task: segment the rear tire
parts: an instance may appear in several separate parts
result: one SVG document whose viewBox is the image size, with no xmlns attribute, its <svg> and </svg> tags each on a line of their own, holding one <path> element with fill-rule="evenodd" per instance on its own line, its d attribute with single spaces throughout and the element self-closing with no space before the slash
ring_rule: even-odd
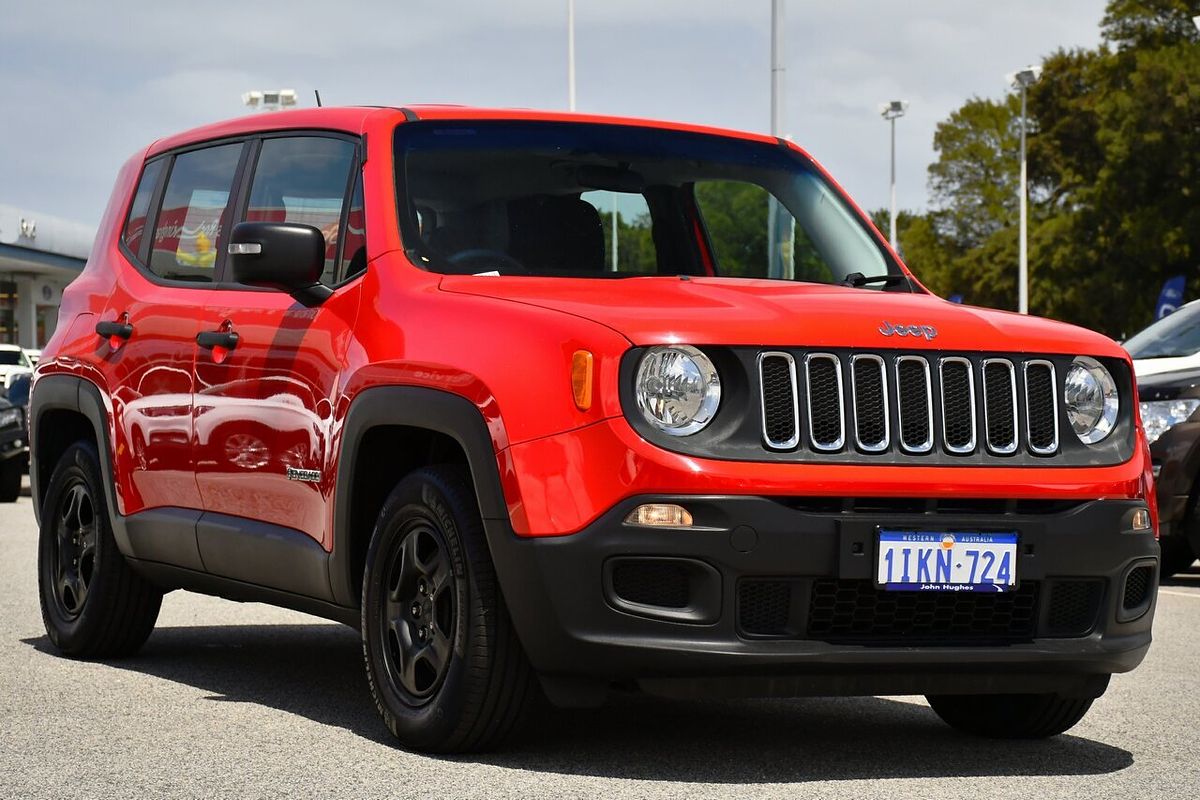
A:
<svg viewBox="0 0 1200 800">
<path fill-rule="evenodd" d="M 118 550 L 112 533 L 97 451 L 92 442 L 78 442 L 68 447 L 56 466 L 47 487 L 41 518 L 38 558 L 39 590 L 43 620 L 50 640 L 65 655 L 81 658 L 101 658 L 127 656 L 137 651 L 152 632 L 164 594 L 133 571 Z"/>
<path fill-rule="evenodd" d="M 927 695 L 929 704 L 942 720 L 957 730 L 977 736 L 1001 739 L 1039 739 L 1061 734 L 1079 722 L 1091 707 L 1095 699 L 1062 696 L 1058 694 L 1001 695 Z"/>
<path fill-rule="evenodd" d="M 20 457 L 14 457 L 0 463 L 0 502 L 14 502 L 19 498 L 23 469 Z"/>
<path fill-rule="evenodd" d="M 462 469 L 442 466 L 421 469 L 404 478 L 389 495 L 379 514 L 366 559 L 362 596 L 362 643 L 367 676 L 377 709 L 391 732 L 405 747 L 428 752 L 451 753 L 476 752 L 494 747 L 517 725 L 534 692 L 535 679 L 508 615 L 493 568 L 474 491 Z"/>
</svg>

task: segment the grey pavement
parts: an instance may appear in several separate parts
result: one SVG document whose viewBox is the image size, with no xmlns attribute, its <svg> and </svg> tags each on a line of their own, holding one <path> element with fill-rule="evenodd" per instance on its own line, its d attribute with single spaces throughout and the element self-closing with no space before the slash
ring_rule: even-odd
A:
<svg viewBox="0 0 1200 800">
<path fill-rule="evenodd" d="M 524 797 L 668 798 L 685 797 L 890 797 L 1100 798 L 1193 797 L 1200 793 L 1200 568 L 1161 589 L 1154 644 L 1144 665 L 1133 673 L 1117 677 L 1086 719 L 1068 734 L 1047 741 L 1006 743 L 961 737 L 942 725 L 920 698 L 859 698 L 687 703 L 632 695 L 618 696 L 604 709 L 580 712 L 540 711 L 524 734 L 501 752 L 471 757 L 435 758 L 408 753 L 393 746 L 368 697 L 355 631 L 292 612 L 178 592 L 167 595 L 156 631 L 137 657 L 104 663 L 70 661 L 54 654 L 44 634 L 36 595 L 36 530 L 28 496 L 0 510 L 0 797 L 338 797 L 491 798 Z"/>
</svg>

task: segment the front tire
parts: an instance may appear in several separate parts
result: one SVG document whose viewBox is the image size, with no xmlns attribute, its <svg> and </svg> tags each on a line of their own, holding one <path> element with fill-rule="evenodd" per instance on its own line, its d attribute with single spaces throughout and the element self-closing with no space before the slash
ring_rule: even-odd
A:
<svg viewBox="0 0 1200 800">
<path fill-rule="evenodd" d="M 117 548 L 111 529 L 97 451 L 91 442 L 79 442 L 69 446 L 57 464 L 48 483 L 41 518 L 38 558 L 39 592 L 43 619 L 49 639 L 65 655 L 81 658 L 125 657 L 137 651 L 153 630 L 161 604 L 162 592 L 134 573 Z"/>
<path fill-rule="evenodd" d="M 0 463 L 0 501 L 5 503 L 16 502 L 19 496 L 23 471 L 20 457 L 14 457 Z"/>
<path fill-rule="evenodd" d="M 1086 714 L 1093 702 L 1092 698 L 1069 697 L 1057 694 L 1013 695 L 927 695 L 929 704 L 942 720 L 957 730 L 981 737 L 1003 739 L 1040 739 L 1060 734 L 1077 724 Z"/>
<path fill-rule="evenodd" d="M 386 725 L 403 745 L 426 752 L 474 752 L 492 748 L 515 727 L 529 701 L 535 679 L 510 620 L 496 578 L 472 486 L 461 469 L 445 466 L 422 469 L 402 479 L 386 500 L 379 514 L 366 559 L 362 596 L 362 634 L 364 661 L 373 699 Z"/>
</svg>

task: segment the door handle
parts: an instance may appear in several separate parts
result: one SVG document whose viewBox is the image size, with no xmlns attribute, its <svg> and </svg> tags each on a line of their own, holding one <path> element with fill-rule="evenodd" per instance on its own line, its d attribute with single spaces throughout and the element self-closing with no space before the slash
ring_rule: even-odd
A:
<svg viewBox="0 0 1200 800">
<path fill-rule="evenodd" d="M 229 350 L 235 349 L 239 341 L 239 336 L 235 331 L 204 331 L 197 334 L 196 341 L 199 346 L 206 349 L 211 349 L 219 347 Z"/>
<path fill-rule="evenodd" d="M 96 334 L 102 337 L 110 339 L 114 337 L 127 340 L 132 336 L 134 329 L 132 325 L 126 322 L 108 321 L 96 323 L 95 330 Z"/>
</svg>

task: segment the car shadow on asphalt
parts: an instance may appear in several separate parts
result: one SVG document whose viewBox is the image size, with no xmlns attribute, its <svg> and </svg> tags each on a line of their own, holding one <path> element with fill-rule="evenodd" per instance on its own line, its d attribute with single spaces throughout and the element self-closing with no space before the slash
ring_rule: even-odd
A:
<svg viewBox="0 0 1200 800">
<path fill-rule="evenodd" d="M 998 742 L 958 735 L 941 723 L 927 706 L 881 698 L 815 698 L 776 700 L 678 701 L 617 691 L 601 709 L 564 711 L 538 707 L 524 731 L 500 751 L 483 755 L 444 757 L 447 761 L 489 764 L 497 767 L 586 776 L 699 783 L 771 783 L 890 778 L 1091 775 L 1115 772 L 1133 765 L 1133 755 L 1124 749 L 1070 734 L 1043 741 Z M 375 712 L 363 675 L 358 634 L 336 624 L 170 627 L 157 629 L 137 657 L 107 662 L 110 666 L 192 686 L 211 693 L 207 700 L 258 704 L 345 729 L 376 743 L 390 744 L 392 740 Z M 22 640 L 42 653 L 55 652 L 45 636 Z"/>
</svg>

